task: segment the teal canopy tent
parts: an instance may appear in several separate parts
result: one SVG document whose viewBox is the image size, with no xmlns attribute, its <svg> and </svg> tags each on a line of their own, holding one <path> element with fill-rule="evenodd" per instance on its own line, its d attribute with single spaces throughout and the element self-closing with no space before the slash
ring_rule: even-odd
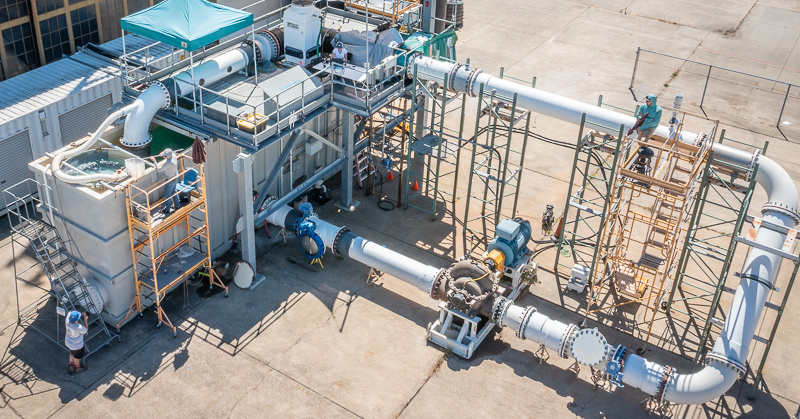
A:
<svg viewBox="0 0 800 419">
<path fill-rule="evenodd" d="M 165 0 L 158 4 L 128 16 L 121 19 L 121 29 L 148 37 L 174 47 L 193 51 L 253 24 L 253 14 L 210 2 L 206 0 Z"/>
</svg>

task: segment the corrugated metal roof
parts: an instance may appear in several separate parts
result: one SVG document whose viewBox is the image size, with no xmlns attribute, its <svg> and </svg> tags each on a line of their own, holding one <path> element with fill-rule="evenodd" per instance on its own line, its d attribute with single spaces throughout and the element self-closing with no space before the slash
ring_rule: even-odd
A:
<svg viewBox="0 0 800 419">
<path fill-rule="evenodd" d="M 22 74 L 7 80 L 0 82 L 0 125 L 38 110 L 78 92 L 85 90 L 116 76 L 106 71 L 68 59 L 62 59 L 55 62 Z"/>
<path fill-rule="evenodd" d="M 135 51 L 140 51 L 131 57 L 141 62 L 145 62 L 145 54 L 148 51 L 142 50 L 150 45 L 149 52 L 150 56 L 149 61 L 157 60 L 161 58 L 169 56 L 173 50 L 171 46 L 137 34 L 127 34 L 125 37 L 125 51 L 129 54 Z M 122 39 L 121 37 L 99 45 L 99 48 L 114 56 L 119 57 L 123 55 L 123 48 Z"/>
</svg>

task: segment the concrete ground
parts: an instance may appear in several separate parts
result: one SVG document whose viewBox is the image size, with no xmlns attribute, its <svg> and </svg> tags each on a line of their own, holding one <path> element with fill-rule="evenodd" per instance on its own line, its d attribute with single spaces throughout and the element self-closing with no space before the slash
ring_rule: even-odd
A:
<svg viewBox="0 0 800 419">
<path fill-rule="evenodd" d="M 302 258 L 293 240 L 268 239 L 259 232 L 258 269 L 268 279 L 252 292 L 233 287 L 229 298 L 217 295 L 202 300 L 192 288 L 170 294 L 165 309 L 179 328 L 177 339 L 165 330 L 156 330 L 152 310 L 122 328 L 122 339 L 89 358 L 89 371 L 69 376 L 65 369 L 67 355 L 36 333 L 15 330 L 12 251 L 6 232 L 0 248 L 0 271 L 7 290 L 0 298 L 0 347 L 8 348 L 0 366 L 0 416 L 43 417 L 313 417 L 641 417 L 648 414 L 645 394 L 633 388 L 593 387 L 587 367 L 576 374 L 568 370 L 571 361 L 552 358 L 541 365 L 533 355 L 539 346 L 504 330 L 489 337 L 472 360 L 459 359 L 425 341 L 425 327 L 437 317 L 437 304 L 412 286 L 386 275 L 368 283 L 368 268 L 352 260 L 326 255 L 319 273 L 287 261 L 286 256 Z M 459 58 L 496 75 L 503 66 L 506 74 L 526 79 L 536 75 L 538 88 L 592 103 L 602 94 L 606 103 L 633 109 L 634 104 L 629 87 L 637 46 L 789 82 L 798 82 L 800 63 L 800 4 L 791 0 L 752 0 L 664 2 L 644 0 L 558 1 L 505 1 L 472 0 L 466 3 L 465 25 L 458 43 Z M 355 193 L 362 203 L 354 213 L 340 213 L 331 203 L 317 210 L 324 219 L 425 263 L 445 267 L 470 246 L 461 228 L 465 190 L 459 185 L 455 209 L 451 203 L 432 223 L 429 215 L 415 209 L 386 212 L 376 208 L 377 197 Z M 723 397 L 702 405 L 677 407 L 667 414 L 676 417 L 787 417 L 798 408 L 800 389 L 796 352 L 800 339 L 791 329 L 798 321 L 796 292 L 790 299 L 766 367 L 763 384 L 754 391 L 741 380 Z M 563 210 L 574 151 L 531 139 L 527 152 L 519 214 L 537 224 L 546 203 L 555 203 L 557 213 Z M 769 155 L 800 181 L 800 168 L 793 158 L 800 137 L 788 137 L 768 125 L 775 111 L 765 106 L 751 114 L 708 116 L 722 119 L 731 138 L 759 146 L 769 140 Z M 583 296 L 562 293 L 564 279 L 553 276 L 553 249 L 541 252 L 540 282 L 519 301 L 563 322 L 579 322 Z M 671 102 L 671 88 L 685 87 L 686 108 L 699 114 L 697 80 L 691 72 L 668 68 L 666 74 L 679 73 L 665 82 L 660 72 L 642 73 L 640 82 L 648 86 L 670 85 L 659 93 L 662 104 Z M 535 132 L 568 143 L 578 139 L 577 126 L 536 116 Z M 692 363 L 671 346 L 665 350 L 650 344 L 646 357 L 686 372 Z M 641 346 L 630 330 L 592 322 L 613 343 Z M 32 286 L 20 289 L 23 301 L 41 294 Z M 756 213 L 765 197 L 758 191 L 750 213 Z M 731 92 L 720 87 L 714 97 L 721 101 Z M 778 281 L 784 284 L 790 269 L 784 267 Z"/>
</svg>

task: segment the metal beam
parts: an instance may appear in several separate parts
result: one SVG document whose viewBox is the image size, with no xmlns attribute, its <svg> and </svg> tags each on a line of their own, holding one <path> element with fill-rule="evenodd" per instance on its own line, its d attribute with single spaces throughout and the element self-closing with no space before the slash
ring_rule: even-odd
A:
<svg viewBox="0 0 800 419">
<path fill-rule="evenodd" d="M 254 214 L 258 213 L 259 209 L 266 199 L 267 193 L 276 180 L 284 163 L 289 155 L 299 137 L 301 130 L 297 130 L 291 134 L 291 135 L 284 147 L 278 159 L 272 169 L 263 186 L 259 192 L 257 198 L 253 203 L 253 209 L 252 213 Z"/>
</svg>

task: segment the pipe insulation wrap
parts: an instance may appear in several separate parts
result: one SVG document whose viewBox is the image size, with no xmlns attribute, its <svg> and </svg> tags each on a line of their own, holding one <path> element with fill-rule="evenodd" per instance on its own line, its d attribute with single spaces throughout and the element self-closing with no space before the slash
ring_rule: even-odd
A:
<svg viewBox="0 0 800 419">
<path fill-rule="evenodd" d="M 202 86 L 210 84 L 220 80 L 245 68 L 250 62 L 250 58 L 245 50 L 239 47 L 217 56 L 201 64 L 194 67 L 194 79 L 197 85 Z M 184 96 L 192 92 L 192 70 L 188 69 L 174 77 L 178 96 Z"/>
<path fill-rule="evenodd" d="M 411 284 L 430 295 L 431 290 L 441 270 L 432 266 L 421 263 L 361 237 L 355 237 L 347 254 L 353 259 L 387 274 L 393 276 Z"/>
<path fill-rule="evenodd" d="M 70 150 L 59 153 L 54 157 L 51 164 L 54 176 L 59 179 L 67 183 L 76 184 L 102 181 L 111 182 L 115 182 L 126 176 L 125 172 L 111 174 L 72 175 L 64 173 L 61 169 L 61 165 L 63 161 L 84 152 L 96 143 L 100 137 L 110 125 L 120 118 L 124 117 L 136 109 L 136 102 L 118 110 L 109 115 L 87 141 L 78 147 Z"/>
<path fill-rule="evenodd" d="M 155 82 L 137 97 L 131 106 L 133 107 L 126 119 L 124 125 L 124 134 L 120 141 L 123 146 L 130 147 L 142 147 L 149 143 L 151 139 L 149 132 L 150 123 L 156 113 L 159 109 L 168 107 L 170 103 L 170 96 L 165 86 L 159 82 Z"/>
</svg>

